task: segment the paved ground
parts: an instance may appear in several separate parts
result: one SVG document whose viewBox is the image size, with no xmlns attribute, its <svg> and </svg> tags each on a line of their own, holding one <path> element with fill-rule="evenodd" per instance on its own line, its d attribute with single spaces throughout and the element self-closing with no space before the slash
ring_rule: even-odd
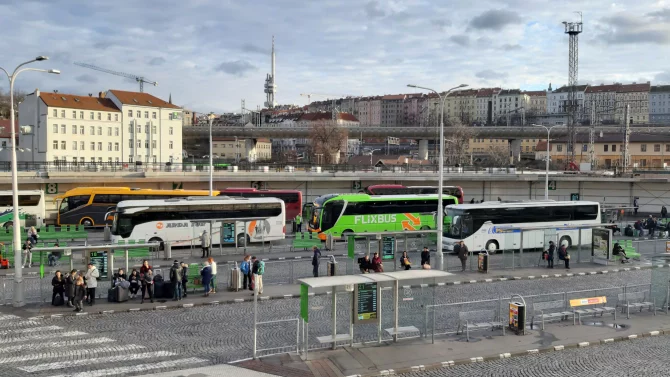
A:
<svg viewBox="0 0 670 377">
<path fill-rule="evenodd" d="M 439 370 L 406 374 L 407 377 L 447 377 L 451 376 L 468 377 L 496 377 L 501 376 L 512 377 L 531 376 L 535 377 L 556 376 L 590 377 L 594 376 L 613 377 L 638 377 L 655 376 L 662 377 L 670 375 L 670 360 L 667 356 L 670 345 L 670 335 L 661 337 L 644 338 L 626 342 L 621 342 L 581 349 L 573 349 L 557 352 L 464 365 L 460 365 Z"/>
</svg>

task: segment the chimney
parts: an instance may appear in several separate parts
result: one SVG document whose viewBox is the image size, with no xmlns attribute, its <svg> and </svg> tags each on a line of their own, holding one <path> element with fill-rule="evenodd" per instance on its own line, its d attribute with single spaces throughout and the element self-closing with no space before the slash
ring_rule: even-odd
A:
<svg viewBox="0 0 670 377">
<path fill-rule="evenodd" d="M 40 96 L 40 91 L 37 87 L 34 92 L 35 96 L 38 97 Z"/>
<path fill-rule="evenodd" d="M 88 96 L 91 97 L 92 97 L 92 93 L 88 93 Z"/>
<path fill-rule="evenodd" d="M 57 95 L 58 91 L 59 90 L 54 90 L 54 94 L 55 92 Z"/>
<path fill-rule="evenodd" d="M 105 92 L 99 92 L 99 98 L 105 98 L 106 94 Z"/>
</svg>

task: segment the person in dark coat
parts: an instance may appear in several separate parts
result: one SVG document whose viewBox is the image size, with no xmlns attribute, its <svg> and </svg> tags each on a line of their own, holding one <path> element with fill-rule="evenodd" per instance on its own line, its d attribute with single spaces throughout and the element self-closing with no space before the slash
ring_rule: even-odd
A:
<svg viewBox="0 0 670 377">
<path fill-rule="evenodd" d="M 83 309 L 83 300 L 86 294 L 86 289 L 84 284 L 84 280 L 82 276 L 77 276 L 75 281 L 74 296 L 74 300 L 75 312 L 81 312 Z"/>
<path fill-rule="evenodd" d="M 556 247 L 553 241 L 549 241 L 549 247 L 547 251 L 548 257 L 547 261 L 548 263 L 547 268 L 554 268 L 554 254 L 556 250 Z"/>
<path fill-rule="evenodd" d="M 61 271 L 57 270 L 54 277 L 52 279 L 53 292 L 52 295 L 52 306 L 56 304 L 55 302 L 56 296 L 60 296 L 62 304 L 65 302 L 64 296 L 65 286 L 65 279 L 62 275 Z"/>
<path fill-rule="evenodd" d="M 358 259 L 360 272 L 363 274 L 368 273 L 369 273 L 371 268 L 372 268 L 372 263 L 368 255 Z"/>
<path fill-rule="evenodd" d="M 422 267 L 425 263 L 426 264 L 430 265 L 430 253 L 428 247 L 424 247 L 422 252 L 421 253 L 421 265 Z"/>
<path fill-rule="evenodd" d="M 212 277 L 212 271 L 210 266 L 208 262 L 205 262 L 203 269 L 201 271 L 202 284 L 203 284 L 205 294 L 204 295 L 205 297 L 209 297 L 211 279 Z"/>
<path fill-rule="evenodd" d="M 151 303 L 154 302 L 153 298 L 154 294 L 154 277 L 153 272 L 150 268 L 145 274 L 140 273 L 141 284 L 142 290 L 141 295 L 142 293 L 142 298 L 141 303 L 145 302 L 144 301 L 145 293 L 148 293 Z"/>
<path fill-rule="evenodd" d="M 468 257 L 469 251 L 463 240 L 460 240 L 458 244 L 458 258 L 460 259 L 462 266 L 462 272 L 465 272 L 466 268 L 466 264 Z"/>
<path fill-rule="evenodd" d="M 318 246 L 313 246 L 313 255 L 312 260 L 313 272 L 313 276 L 318 278 L 319 274 L 319 267 L 321 255 L 321 251 L 316 247 Z"/>
<path fill-rule="evenodd" d="M 559 247 L 558 254 L 559 259 L 564 261 L 565 267 L 566 269 L 570 269 L 569 263 L 570 261 L 570 256 L 567 249 L 567 244 L 563 244 Z"/>
<path fill-rule="evenodd" d="M 128 280 L 130 284 L 129 289 L 129 296 L 130 298 L 134 298 L 137 294 L 138 290 L 139 292 L 141 282 L 140 281 L 140 277 L 138 271 L 134 268 L 131 273 L 128 277 Z"/>
<path fill-rule="evenodd" d="M 68 297 L 67 306 L 74 307 L 75 284 L 77 277 L 77 270 L 73 269 L 65 278 L 65 293 Z"/>
<path fill-rule="evenodd" d="M 188 271 L 189 265 L 182 261 L 181 263 L 182 271 L 182 278 L 181 282 L 182 286 L 183 296 L 185 299 L 187 296 L 187 289 L 188 275 Z"/>
<path fill-rule="evenodd" d="M 661 218 L 666 218 L 667 216 L 667 212 L 668 214 L 667 208 L 664 206 L 662 206 L 661 209 Z"/>
<path fill-rule="evenodd" d="M 411 262 L 406 251 L 404 251 L 400 259 L 400 264 L 402 268 L 403 266 L 405 270 L 410 270 L 411 268 Z"/>
</svg>

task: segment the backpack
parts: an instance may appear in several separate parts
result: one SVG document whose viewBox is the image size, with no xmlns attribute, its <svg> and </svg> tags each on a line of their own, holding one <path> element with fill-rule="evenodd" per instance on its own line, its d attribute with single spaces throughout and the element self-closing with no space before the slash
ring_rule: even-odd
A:
<svg viewBox="0 0 670 377">
<path fill-rule="evenodd" d="M 259 261 L 258 274 L 259 275 L 263 275 L 264 273 L 265 263 L 263 261 Z"/>
</svg>

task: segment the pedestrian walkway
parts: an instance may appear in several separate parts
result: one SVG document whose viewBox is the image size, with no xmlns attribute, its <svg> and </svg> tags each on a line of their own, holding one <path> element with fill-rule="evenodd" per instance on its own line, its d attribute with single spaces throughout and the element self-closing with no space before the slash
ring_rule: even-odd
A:
<svg viewBox="0 0 670 377">
<path fill-rule="evenodd" d="M 445 285 L 462 284 L 492 283 L 509 280 L 560 278 L 569 278 L 575 276 L 609 274 L 639 269 L 651 268 L 651 265 L 620 265 L 606 266 L 595 264 L 579 264 L 569 270 L 561 268 L 550 269 L 539 267 L 510 270 L 494 271 L 488 274 L 473 272 L 454 273 L 446 279 Z M 174 301 L 170 299 L 156 299 L 153 304 L 147 300 L 141 305 L 139 297 L 123 303 L 112 303 L 101 300 L 97 301 L 95 307 L 84 305 L 84 312 L 91 314 L 111 314 L 118 312 L 188 308 L 205 305 L 232 304 L 253 301 L 253 296 L 250 290 L 230 291 L 225 290 L 225 282 L 220 282 L 217 293 L 205 298 L 202 292 L 191 294 L 181 301 Z M 63 316 L 76 315 L 71 308 L 64 306 L 55 307 L 45 303 L 44 305 L 29 304 L 21 308 L 15 308 L 9 305 L 0 306 L 0 313 L 14 314 L 27 318 L 42 316 Z M 300 296 L 300 284 L 275 285 L 265 284 L 264 293 L 258 298 L 262 300 L 291 298 Z M 327 292 L 320 292 L 316 294 L 323 294 Z"/>
<path fill-rule="evenodd" d="M 188 369 L 177 371 L 152 374 L 146 374 L 141 376 L 148 377 L 185 377 L 189 376 L 206 377 L 219 377 L 224 376 L 247 377 L 274 377 L 278 375 L 260 372 L 235 366 L 227 364 L 218 365 L 198 368 Z"/>
<path fill-rule="evenodd" d="M 0 333 L 3 339 L 0 348 L 0 366 L 3 376 L 40 376 L 62 377 L 66 376 L 91 377 L 114 375 L 121 375 L 187 367 L 194 365 L 210 364 L 209 360 L 196 357 L 180 357 L 178 352 L 158 349 L 152 344 L 143 341 L 137 337 L 129 337 L 124 342 L 85 331 L 87 327 L 82 327 L 82 331 L 76 331 L 34 320 L 27 320 L 17 316 L 2 314 L 0 318 Z"/>
<path fill-rule="evenodd" d="M 503 337 L 499 331 L 474 333 L 474 338 L 467 342 L 464 335 L 456 335 L 445 337 L 436 337 L 435 344 L 430 344 L 430 338 L 426 339 L 402 340 L 397 343 L 388 343 L 383 346 L 347 347 L 331 350 L 309 352 L 304 360 L 307 365 L 321 364 L 334 365 L 339 376 L 373 376 L 397 374 L 448 367 L 456 364 L 480 362 L 544 352 L 558 352 L 570 348 L 583 348 L 599 344 L 620 341 L 626 341 L 645 336 L 663 336 L 664 332 L 670 333 L 670 317 L 660 312 L 655 316 L 648 312 L 631 314 L 631 319 L 626 319 L 625 315 L 619 316 L 615 322 L 611 316 L 601 319 L 584 319 L 584 325 L 573 325 L 571 321 L 548 324 L 544 331 L 527 329 L 525 336 L 514 335 L 509 332 Z M 259 363 L 276 363 L 277 355 L 260 359 Z"/>
</svg>

